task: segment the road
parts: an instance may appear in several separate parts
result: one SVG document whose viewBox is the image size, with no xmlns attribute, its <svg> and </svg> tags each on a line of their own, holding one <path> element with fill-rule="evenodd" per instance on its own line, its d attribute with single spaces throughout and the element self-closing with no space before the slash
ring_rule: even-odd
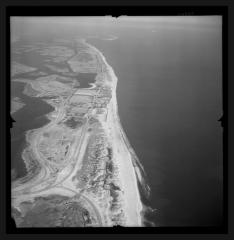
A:
<svg viewBox="0 0 234 240">
<path fill-rule="evenodd" d="M 76 170 L 78 165 L 82 163 L 82 157 L 80 153 L 82 146 L 87 143 L 84 141 L 88 126 L 88 122 L 91 116 L 93 109 L 89 109 L 86 115 L 86 121 L 82 128 L 81 134 L 76 140 L 73 147 L 75 150 L 74 154 L 70 157 L 69 164 L 73 159 L 75 162 L 75 166 L 61 179 L 59 179 L 59 175 L 55 178 L 52 183 L 48 183 L 48 186 L 43 186 L 46 182 L 50 182 L 52 180 L 51 175 L 51 170 L 50 166 L 46 164 L 46 159 L 40 154 L 39 147 L 40 139 L 44 131 L 48 131 L 61 121 L 64 117 L 66 105 L 68 105 L 69 101 L 73 95 L 78 91 L 76 90 L 71 92 L 73 93 L 63 101 L 58 108 L 58 112 L 57 117 L 46 126 L 41 129 L 41 130 L 37 132 L 37 136 L 34 138 L 32 144 L 31 142 L 33 152 L 37 160 L 42 168 L 40 174 L 37 175 L 27 183 L 13 190 L 12 195 L 13 198 L 17 196 L 27 194 L 30 190 L 30 194 L 40 194 L 49 190 L 57 187 L 61 187 L 71 191 L 75 194 L 79 194 L 79 191 L 74 191 L 73 189 L 66 187 L 62 185 Z M 98 220 L 98 223 L 101 227 L 102 223 L 102 219 L 100 214 L 95 204 L 88 197 L 81 193 L 80 197 L 88 203 L 91 207 L 95 213 Z M 97 98 L 94 94 L 92 103 Z M 32 190 L 36 188 L 39 190 Z M 83 95 L 82 93 L 78 95 Z"/>
</svg>

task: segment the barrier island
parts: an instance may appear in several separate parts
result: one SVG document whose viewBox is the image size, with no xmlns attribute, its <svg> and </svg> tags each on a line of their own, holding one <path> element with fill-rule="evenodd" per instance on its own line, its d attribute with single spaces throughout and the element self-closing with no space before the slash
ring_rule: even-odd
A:
<svg viewBox="0 0 234 240">
<path fill-rule="evenodd" d="M 36 72 L 28 76 L 38 78 L 34 79 L 26 78 L 17 78 L 12 81 L 25 82 L 24 94 L 34 97 L 39 97 L 54 107 L 54 111 L 47 115 L 51 122 L 40 128 L 27 131 L 26 135 L 27 145 L 21 154 L 27 168 L 27 175 L 12 182 L 12 214 L 18 227 L 111 227 L 117 225 L 129 227 L 136 226 L 143 226 L 142 213 L 143 209 L 138 186 L 138 181 L 143 181 L 141 174 L 141 165 L 125 134 L 120 122 L 116 95 L 117 77 L 101 52 L 83 39 L 76 39 L 74 52 L 63 47 L 56 46 L 42 51 L 39 47 L 34 47 L 44 55 L 52 56 L 56 62 L 65 61 L 71 70 L 67 68 L 61 69 L 47 63 L 46 67 L 56 71 L 56 73 L 48 75 L 37 73 L 35 68 L 27 68 L 25 65 L 23 70 L 19 69 L 20 65 L 15 63 L 14 75 L 18 72 Z M 78 73 L 95 73 L 95 81 L 90 88 L 79 88 Z"/>
</svg>

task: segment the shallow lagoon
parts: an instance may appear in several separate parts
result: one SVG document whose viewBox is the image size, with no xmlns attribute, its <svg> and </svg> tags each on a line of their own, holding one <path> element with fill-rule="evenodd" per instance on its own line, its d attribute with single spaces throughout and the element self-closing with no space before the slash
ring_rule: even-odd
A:
<svg viewBox="0 0 234 240">
<path fill-rule="evenodd" d="M 17 174 L 18 172 L 18 177 L 22 177 L 26 174 L 26 170 L 23 161 L 21 157 L 21 153 L 25 145 L 25 133 L 27 130 L 39 128 L 50 121 L 44 115 L 50 112 L 55 108 L 49 105 L 41 99 L 27 96 L 22 93 L 25 84 L 18 82 L 11 82 L 11 95 L 19 97 L 26 105 L 21 109 L 13 114 L 12 113 L 12 118 L 16 121 L 13 124 L 13 128 L 11 128 L 11 160 L 12 168 L 16 168 Z"/>
</svg>

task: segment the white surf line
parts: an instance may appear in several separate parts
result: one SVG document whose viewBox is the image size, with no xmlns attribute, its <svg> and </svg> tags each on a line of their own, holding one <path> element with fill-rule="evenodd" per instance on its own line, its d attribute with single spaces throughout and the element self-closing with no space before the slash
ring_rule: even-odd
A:
<svg viewBox="0 0 234 240">
<path fill-rule="evenodd" d="M 106 66 L 107 71 L 111 78 L 112 82 L 112 98 L 109 104 L 108 118 L 112 129 L 112 133 L 115 137 L 113 142 L 117 158 L 117 163 L 120 170 L 121 181 L 124 189 L 125 203 L 125 209 L 127 216 L 127 221 L 126 226 L 142 226 L 142 222 L 141 213 L 143 209 L 137 184 L 137 179 L 132 162 L 131 155 L 127 145 L 125 144 L 124 140 L 121 135 L 121 132 L 119 132 L 119 128 L 121 128 L 121 125 L 119 125 L 119 121 L 117 105 L 116 90 L 117 82 L 118 80 L 113 70 L 106 60 L 104 56 L 98 49 L 91 45 L 85 42 L 88 46 L 99 54 Z M 118 128 L 115 128 L 117 124 Z"/>
</svg>

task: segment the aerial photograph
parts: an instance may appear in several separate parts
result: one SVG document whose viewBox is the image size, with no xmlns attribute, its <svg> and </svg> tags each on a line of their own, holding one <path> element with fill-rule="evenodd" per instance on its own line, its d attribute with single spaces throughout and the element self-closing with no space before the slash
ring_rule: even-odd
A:
<svg viewBox="0 0 234 240">
<path fill-rule="evenodd" d="M 11 203 L 11 216 L 17 228 L 66 228 L 89 227 L 182 227 L 186 226 L 195 227 L 221 226 L 223 222 L 223 157 L 222 140 L 223 130 L 219 121 L 223 114 L 222 103 L 222 16 L 128 16 L 112 17 L 44 16 L 10 17 L 10 78 L 10 113 L 13 123 L 10 130 L 11 138 Z"/>
</svg>

